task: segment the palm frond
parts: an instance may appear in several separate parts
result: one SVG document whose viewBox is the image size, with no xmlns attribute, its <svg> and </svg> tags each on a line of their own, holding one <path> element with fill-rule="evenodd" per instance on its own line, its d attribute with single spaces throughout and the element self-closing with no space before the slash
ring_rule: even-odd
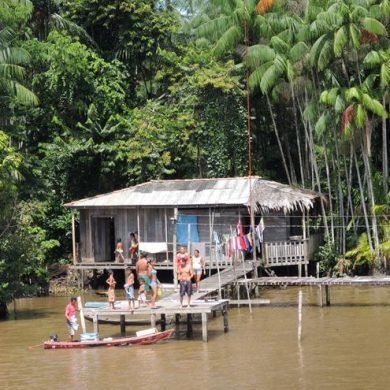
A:
<svg viewBox="0 0 390 390">
<path fill-rule="evenodd" d="M 11 78 L 22 79 L 24 76 L 25 72 L 24 68 L 18 65 L 12 64 L 0 63 L 0 78 Z"/>
<path fill-rule="evenodd" d="M 380 85 L 382 89 L 383 89 L 389 86 L 390 84 L 390 62 L 385 62 L 387 63 L 382 64 L 380 71 Z"/>
<path fill-rule="evenodd" d="M 213 51 L 216 56 L 219 56 L 234 48 L 242 39 L 242 31 L 240 27 L 236 26 L 232 26 L 218 39 L 214 47 Z"/>
<path fill-rule="evenodd" d="M 270 89 L 274 87 L 277 81 L 282 74 L 283 73 L 274 62 L 267 70 L 266 70 L 262 78 L 260 83 L 260 87 L 262 91 L 264 94 L 268 93 Z"/>
<path fill-rule="evenodd" d="M 308 53 L 309 49 L 309 48 L 305 42 L 299 42 L 295 44 L 290 50 L 289 56 L 293 62 L 295 62 L 299 61 Z"/>
<path fill-rule="evenodd" d="M 370 51 L 366 56 L 363 61 L 363 65 L 364 65 L 369 68 L 372 68 L 380 64 L 382 60 L 380 53 L 377 51 Z"/>
<path fill-rule="evenodd" d="M 15 64 L 22 64 L 26 63 L 30 60 L 30 56 L 29 54 L 25 49 L 16 47 L 5 47 L 7 48 L 0 49 L 0 63 Z"/>
<path fill-rule="evenodd" d="M 275 56 L 275 51 L 270 47 L 266 45 L 258 44 L 257 45 L 253 45 L 248 48 L 248 60 L 249 64 L 252 68 L 256 68 L 257 67 L 263 63 L 273 60 Z"/>
<path fill-rule="evenodd" d="M 31 91 L 18 82 L 17 81 L 3 78 L 0 78 L 0 94 L 4 93 L 8 96 L 14 97 L 16 101 L 23 105 L 31 106 L 32 105 L 37 105 L 39 101 L 36 95 Z"/>
<path fill-rule="evenodd" d="M 273 61 L 269 61 L 256 68 L 251 74 L 249 79 L 249 83 L 250 87 L 252 90 L 256 87 L 260 87 L 261 81 L 264 75 L 264 74 L 267 70 L 273 63 Z"/>
<path fill-rule="evenodd" d="M 372 18 L 367 17 L 362 20 L 362 23 L 365 29 L 370 33 L 380 35 L 387 35 L 386 27 L 379 21 L 373 18 Z"/>
<path fill-rule="evenodd" d="M 383 118 L 387 118 L 388 115 L 386 110 L 383 106 L 379 101 L 364 93 L 363 95 L 362 93 L 362 100 L 364 107 L 373 113 Z"/>
<path fill-rule="evenodd" d="M 342 54 L 343 50 L 346 45 L 348 41 L 348 39 L 347 28 L 344 26 L 339 29 L 338 29 L 334 35 L 333 49 L 336 57 L 340 57 Z"/>
<path fill-rule="evenodd" d="M 62 30 L 67 31 L 70 35 L 74 35 L 79 37 L 90 43 L 92 46 L 98 47 L 96 43 L 93 39 L 87 32 L 86 30 L 77 24 L 65 18 L 58 14 L 54 13 L 55 14 L 50 15 L 49 22 L 52 27 L 58 30 Z"/>
</svg>

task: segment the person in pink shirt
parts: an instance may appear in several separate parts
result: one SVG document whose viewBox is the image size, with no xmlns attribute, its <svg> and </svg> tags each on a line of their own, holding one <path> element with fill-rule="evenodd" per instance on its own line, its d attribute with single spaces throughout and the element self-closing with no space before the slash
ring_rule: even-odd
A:
<svg viewBox="0 0 390 390">
<path fill-rule="evenodd" d="M 75 314 L 77 309 L 76 310 L 76 305 L 77 299 L 74 297 L 72 297 L 65 310 L 65 315 L 67 323 L 68 332 L 69 336 L 69 340 L 72 341 L 76 331 L 77 331 L 78 327 L 76 316 Z"/>
</svg>

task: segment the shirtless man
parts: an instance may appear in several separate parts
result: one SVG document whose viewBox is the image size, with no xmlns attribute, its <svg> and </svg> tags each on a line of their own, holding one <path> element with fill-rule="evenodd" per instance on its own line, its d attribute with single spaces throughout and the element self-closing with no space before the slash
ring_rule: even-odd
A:
<svg viewBox="0 0 390 390">
<path fill-rule="evenodd" d="M 148 292 L 150 291 L 150 283 L 151 281 L 148 273 L 149 269 L 149 266 L 148 261 L 145 255 L 141 255 L 139 259 L 136 264 L 136 273 L 139 281 L 143 280 L 145 288 L 145 291 Z"/>
<path fill-rule="evenodd" d="M 180 247 L 178 254 L 177 252 L 176 261 L 176 271 L 179 276 L 182 267 L 190 262 L 190 258 L 184 247 Z"/>
<path fill-rule="evenodd" d="M 185 263 L 187 264 L 181 266 L 179 274 L 178 273 L 180 284 L 180 301 L 181 307 L 185 307 L 183 305 L 183 299 L 184 295 L 188 295 L 188 302 L 187 307 L 191 307 L 190 306 L 192 291 L 192 284 L 191 280 L 193 276 L 193 271 L 190 262 Z"/>
</svg>

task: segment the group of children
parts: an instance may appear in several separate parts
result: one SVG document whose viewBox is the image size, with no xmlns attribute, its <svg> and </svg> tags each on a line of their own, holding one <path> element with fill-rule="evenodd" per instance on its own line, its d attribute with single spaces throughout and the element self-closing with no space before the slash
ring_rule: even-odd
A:
<svg viewBox="0 0 390 390">
<path fill-rule="evenodd" d="M 135 283 L 134 274 L 133 272 L 129 267 L 126 271 L 127 280 L 124 287 L 129 304 L 129 308 L 132 312 L 136 308 L 135 303 L 136 299 L 135 298 L 134 281 Z M 115 309 L 115 291 L 116 281 L 114 277 L 113 271 L 109 271 L 109 276 L 106 282 L 108 285 L 108 301 L 111 309 Z M 146 305 L 146 294 L 144 282 L 143 280 L 140 280 L 140 285 L 138 291 L 138 298 L 137 296 L 138 306 L 136 307 L 141 307 L 142 305 Z"/>
</svg>

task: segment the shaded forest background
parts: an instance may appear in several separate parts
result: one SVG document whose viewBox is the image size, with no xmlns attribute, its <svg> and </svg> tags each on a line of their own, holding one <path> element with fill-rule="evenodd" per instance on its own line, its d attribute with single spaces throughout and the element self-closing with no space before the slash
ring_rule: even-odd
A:
<svg viewBox="0 0 390 390">
<path fill-rule="evenodd" d="M 180 0 L 0 0 L 0 303 L 33 291 L 47 281 L 49 264 L 69 262 L 71 213 L 62 206 L 68 201 L 137 184 L 152 179 L 242 176 L 248 173 L 246 91 L 247 79 L 251 100 L 253 174 L 321 192 L 327 196 L 328 202 L 323 204 L 321 225 L 328 240 L 318 255 L 325 269 L 342 273 L 366 269 L 386 270 L 390 247 L 388 148 L 388 122 L 390 67 L 389 28 L 390 4 L 389 0 Z"/>
</svg>

